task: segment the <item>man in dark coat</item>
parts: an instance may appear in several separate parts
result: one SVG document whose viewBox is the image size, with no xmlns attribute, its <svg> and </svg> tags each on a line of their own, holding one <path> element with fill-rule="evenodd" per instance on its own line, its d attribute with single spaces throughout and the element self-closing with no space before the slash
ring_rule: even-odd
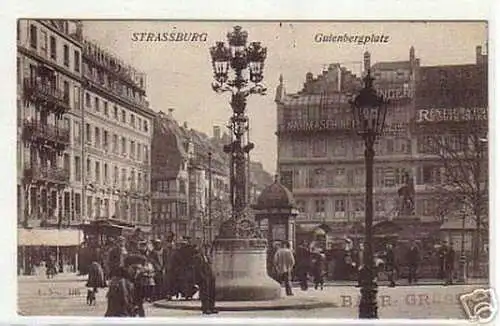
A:
<svg viewBox="0 0 500 326">
<path fill-rule="evenodd" d="M 107 309 L 105 313 L 105 317 L 134 317 L 137 315 L 140 308 L 138 305 L 137 295 L 134 283 L 135 280 L 142 269 L 143 263 L 143 257 L 131 255 L 124 259 L 124 265 L 114 270 L 112 278 L 111 278 L 107 295 Z"/>
<path fill-rule="evenodd" d="M 409 270 L 408 275 L 408 280 L 409 284 L 413 284 L 412 283 L 417 281 L 417 271 L 420 260 L 420 256 L 418 248 L 415 243 L 415 242 L 412 241 L 410 248 L 407 254 L 407 262 Z"/>
<path fill-rule="evenodd" d="M 437 255 L 439 267 L 438 276 L 439 279 L 445 279 L 445 258 L 447 245 L 446 242 L 444 242 L 439 246 L 438 250 Z"/>
<path fill-rule="evenodd" d="M 297 276 L 300 282 L 300 286 L 303 291 L 308 290 L 308 273 L 310 266 L 311 257 L 307 243 L 303 242 L 296 250 L 296 262 L 297 264 L 295 268 Z"/>
<path fill-rule="evenodd" d="M 388 278 L 390 284 L 389 287 L 394 287 L 396 286 L 394 278 L 395 278 L 395 272 L 397 268 L 395 254 L 391 243 L 386 245 L 385 258 L 385 265 Z"/>
<path fill-rule="evenodd" d="M 173 265 L 172 260 L 173 254 L 176 248 L 175 239 L 175 234 L 170 233 L 166 240 L 166 244 L 164 248 L 164 282 L 163 286 L 165 294 L 167 300 L 170 300 L 173 295 L 174 295 L 173 290 L 174 278 Z"/>
<path fill-rule="evenodd" d="M 108 252 L 107 263 L 110 277 L 113 277 L 116 272 L 118 272 L 121 267 L 123 267 L 124 261 L 127 254 L 126 243 L 126 239 L 121 235 L 117 240 L 117 241 Z"/>
<path fill-rule="evenodd" d="M 196 275 L 196 279 L 199 287 L 199 293 L 201 304 L 201 309 L 203 314 L 214 314 L 219 312 L 215 308 L 215 276 L 213 272 L 211 262 L 206 250 L 202 249 L 196 252 L 194 259 L 194 266 Z"/>
<path fill-rule="evenodd" d="M 453 245 L 451 242 L 450 244 L 446 246 L 444 260 L 445 278 L 446 276 L 445 285 L 451 285 L 453 282 L 453 275 L 455 259 L 455 250 L 453 249 Z"/>
</svg>

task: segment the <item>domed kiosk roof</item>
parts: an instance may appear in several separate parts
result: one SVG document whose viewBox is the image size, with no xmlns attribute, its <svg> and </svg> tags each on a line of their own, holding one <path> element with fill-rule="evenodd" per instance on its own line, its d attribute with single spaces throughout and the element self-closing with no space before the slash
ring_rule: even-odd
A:
<svg viewBox="0 0 500 326">
<path fill-rule="evenodd" d="M 295 208 L 295 202 L 292 193 L 283 185 L 279 181 L 276 175 L 274 183 L 268 186 L 264 189 L 260 195 L 257 200 L 256 208 L 260 209 L 283 208 Z"/>
</svg>

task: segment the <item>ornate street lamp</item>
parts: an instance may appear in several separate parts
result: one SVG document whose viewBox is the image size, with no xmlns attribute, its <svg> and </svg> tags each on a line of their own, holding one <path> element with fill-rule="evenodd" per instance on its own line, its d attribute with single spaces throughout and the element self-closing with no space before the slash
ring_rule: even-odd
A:
<svg viewBox="0 0 500 326">
<path fill-rule="evenodd" d="M 246 195 L 247 187 L 246 159 L 254 146 L 245 135 L 249 129 L 249 120 L 245 113 L 247 97 L 252 94 L 265 95 L 266 88 L 262 85 L 264 64 L 267 54 L 266 48 L 262 47 L 260 42 L 251 42 L 247 44 L 248 33 L 239 26 L 235 26 L 232 32 L 227 34 L 227 45 L 223 42 L 217 42 L 215 46 L 210 48 L 214 78 L 212 85 L 213 90 L 218 93 L 230 92 L 231 96 L 230 103 L 232 114 L 228 126 L 232 136 L 232 142 L 224 146 L 224 152 L 229 154 L 230 168 L 230 193 L 232 209 L 231 217 L 222 223 L 217 238 L 213 241 L 214 255 L 214 267 L 217 279 L 216 290 L 217 300 L 233 301 L 266 300 L 276 299 L 280 296 L 281 290 L 279 285 L 268 277 L 265 264 L 260 263 L 266 261 L 266 251 L 267 241 L 261 237 L 260 233 L 253 220 L 248 215 Z"/>
<path fill-rule="evenodd" d="M 246 206 L 246 171 L 245 157 L 254 147 L 253 143 L 244 144 L 243 138 L 248 128 L 248 118 L 245 114 L 246 104 L 246 98 L 251 94 L 265 94 L 266 88 L 262 85 L 264 62 L 268 51 L 261 46 L 261 42 L 252 42 L 247 46 L 248 33 L 239 26 L 235 26 L 232 32 L 227 34 L 228 46 L 222 42 L 218 42 L 210 50 L 214 75 L 214 81 L 211 88 L 218 93 L 231 92 L 230 104 L 233 112 L 230 123 L 234 141 L 224 147 L 224 152 L 229 153 L 231 157 L 233 172 L 231 178 L 233 185 L 233 218 L 239 221 Z M 229 67 L 234 71 L 234 78 L 229 79 Z"/>
<path fill-rule="evenodd" d="M 358 134 L 362 137 L 365 142 L 366 189 L 365 210 L 365 237 L 363 263 L 364 265 L 360 272 L 361 299 L 359 305 L 359 318 L 378 318 L 377 305 L 377 288 L 373 252 L 372 226 L 373 218 L 373 169 L 375 152 L 373 147 L 378 136 L 382 134 L 387 111 L 387 101 L 373 89 L 373 79 L 369 69 L 364 79 L 364 87 L 355 98 L 350 103 L 352 107 L 354 117 L 354 126 Z"/>
</svg>

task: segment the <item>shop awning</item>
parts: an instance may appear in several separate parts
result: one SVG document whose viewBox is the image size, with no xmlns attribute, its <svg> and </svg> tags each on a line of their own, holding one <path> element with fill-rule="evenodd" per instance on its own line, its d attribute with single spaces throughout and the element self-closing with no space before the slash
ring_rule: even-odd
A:
<svg viewBox="0 0 500 326">
<path fill-rule="evenodd" d="M 66 230 L 56 229 L 18 229 L 18 246 L 56 246 L 63 247 L 74 246 L 78 246 L 82 243 L 83 239 L 83 234 L 78 230 L 70 229 L 72 230 L 64 229 Z"/>
</svg>

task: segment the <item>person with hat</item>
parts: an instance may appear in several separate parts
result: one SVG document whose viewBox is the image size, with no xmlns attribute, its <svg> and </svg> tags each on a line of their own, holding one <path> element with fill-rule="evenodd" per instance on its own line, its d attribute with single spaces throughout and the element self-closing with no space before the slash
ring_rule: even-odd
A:
<svg viewBox="0 0 500 326">
<path fill-rule="evenodd" d="M 134 317 L 141 313 L 140 312 L 141 308 L 144 316 L 144 310 L 141 303 L 138 299 L 134 282 L 140 273 L 143 267 L 144 261 L 143 257 L 135 255 L 128 255 L 124 260 L 123 265 L 115 269 L 108 288 L 107 299 L 107 309 L 104 316 L 107 317 Z"/>
<path fill-rule="evenodd" d="M 149 255 L 149 259 L 153 266 L 154 271 L 154 275 L 155 287 L 153 293 L 153 300 L 158 300 L 162 298 L 165 294 L 163 289 L 165 269 L 166 257 L 166 252 L 162 246 L 162 242 L 159 238 L 152 241 L 153 249 Z"/>
<path fill-rule="evenodd" d="M 208 248 L 203 247 L 196 250 L 194 260 L 195 278 L 199 286 L 199 295 L 201 303 L 201 309 L 203 314 L 214 314 L 219 313 L 215 307 L 215 276 L 213 272 L 212 267 L 211 261 L 208 254 Z"/>
<path fill-rule="evenodd" d="M 107 262 L 109 274 L 109 277 L 113 277 L 117 273 L 124 263 L 124 259 L 128 253 L 126 246 L 126 240 L 124 236 L 119 236 L 116 242 L 112 246 L 109 250 L 107 256 Z"/>
<path fill-rule="evenodd" d="M 144 240 L 140 240 L 137 245 L 136 253 L 135 254 L 143 257 L 143 269 L 139 276 L 137 280 L 137 285 L 140 294 L 143 300 L 151 301 L 154 287 L 155 286 L 154 275 L 154 268 L 152 263 L 150 259 L 150 251 L 148 247 L 148 241 Z"/>
</svg>

